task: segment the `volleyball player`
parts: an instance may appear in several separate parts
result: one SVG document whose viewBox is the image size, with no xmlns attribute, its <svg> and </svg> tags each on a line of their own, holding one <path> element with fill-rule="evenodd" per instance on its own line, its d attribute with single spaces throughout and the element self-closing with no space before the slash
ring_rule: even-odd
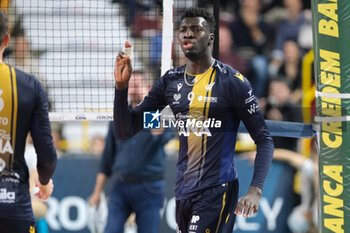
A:
<svg viewBox="0 0 350 233">
<path fill-rule="evenodd" d="M 24 157 L 25 144 L 28 131 L 30 131 L 34 144 L 37 155 L 37 163 L 38 179 L 36 184 L 40 190 L 34 195 L 42 199 L 49 198 L 53 190 L 53 183 L 51 178 L 55 169 L 57 157 L 52 140 L 49 120 L 48 115 L 48 105 L 46 93 L 40 82 L 33 76 L 23 72 L 2 62 L 3 54 L 5 49 L 8 45 L 10 37 L 8 30 L 8 21 L 5 13 L 0 10 L 0 117 L 0 228 L 2 233 L 15 233 L 24 232 L 35 233 L 35 225 L 29 190 L 29 172 Z"/>
<path fill-rule="evenodd" d="M 274 146 L 257 103 L 253 95 L 249 81 L 233 68 L 213 58 L 212 53 L 214 39 L 215 19 L 205 9 L 197 8 L 188 8 L 181 18 L 178 33 L 178 40 L 186 59 L 186 65 L 170 70 L 154 84 L 147 97 L 135 108 L 129 111 L 127 102 L 128 84 L 132 70 L 130 57 L 120 52 L 116 60 L 115 71 L 116 90 L 114 110 L 116 136 L 122 139 L 127 139 L 143 128 L 143 113 L 164 109 L 165 105 L 170 105 L 178 123 L 180 146 L 177 168 L 177 178 L 175 191 L 176 199 L 176 218 L 179 233 L 192 232 L 215 232 L 232 233 L 236 214 L 241 214 L 245 217 L 250 217 L 252 213 L 257 213 L 263 186 L 272 158 Z M 238 176 L 234 161 L 234 153 L 238 125 L 242 120 L 257 145 L 257 150 L 252 181 L 248 193 L 238 201 Z M 158 112 L 153 117 L 157 118 Z"/>
</svg>

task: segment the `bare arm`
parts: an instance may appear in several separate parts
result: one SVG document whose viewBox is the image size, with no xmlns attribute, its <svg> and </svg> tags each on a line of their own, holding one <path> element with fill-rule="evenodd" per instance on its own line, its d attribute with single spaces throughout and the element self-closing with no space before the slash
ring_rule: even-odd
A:
<svg viewBox="0 0 350 233">
<path fill-rule="evenodd" d="M 99 205 L 100 201 L 100 195 L 104 187 L 107 177 L 104 173 L 98 173 L 96 179 L 95 187 L 93 192 L 91 196 L 88 201 L 90 206 L 95 206 Z"/>
</svg>

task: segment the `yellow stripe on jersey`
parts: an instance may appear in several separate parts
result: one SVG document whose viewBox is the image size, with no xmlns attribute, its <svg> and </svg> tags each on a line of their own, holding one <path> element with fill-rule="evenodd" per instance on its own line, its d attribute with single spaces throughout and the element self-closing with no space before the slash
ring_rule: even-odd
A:
<svg viewBox="0 0 350 233">
<path fill-rule="evenodd" d="M 15 144 L 16 132 L 17 110 L 18 105 L 17 100 L 17 85 L 15 72 L 13 68 L 10 70 L 9 66 L 1 62 L 0 67 L 0 119 L 0 158 L 6 162 L 6 169 L 11 169 L 12 168 L 14 152 Z"/>
<path fill-rule="evenodd" d="M 12 88 L 13 96 L 13 110 L 12 133 L 12 143 L 13 153 L 15 153 L 15 147 L 17 123 L 18 104 L 18 99 L 17 86 L 17 82 L 16 75 L 15 71 L 13 67 L 11 67 Z"/>
<path fill-rule="evenodd" d="M 197 81 L 200 77 L 201 80 L 193 86 L 192 91 L 188 95 L 192 95 L 190 104 L 189 109 L 189 113 L 192 118 L 190 119 L 195 119 L 199 121 L 203 121 L 208 118 L 209 112 L 210 102 L 210 98 L 205 97 L 211 97 L 212 89 L 215 79 L 215 71 L 212 67 L 205 75 L 202 79 L 202 75 L 202 74 L 196 76 Z M 191 129 L 189 136 L 187 140 L 188 144 L 188 171 L 191 172 L 200 170 L 200 176 L 202 175 L 206 152 L 207 146 L 207 134 L 200 134 L 196 135 Z M 201 129 L 192 129 L 195 131 L 199 132 Z"/>
<path fill-rule="evenodd" d="M 223 196 L 222 207 L 221 211 L 220 212 L 219 218 L 217 226 L 215 233 L 219 233 L 218 232 L 222 218 L 222 216 L 226 203 L 226 191 Z"/>
</svg>

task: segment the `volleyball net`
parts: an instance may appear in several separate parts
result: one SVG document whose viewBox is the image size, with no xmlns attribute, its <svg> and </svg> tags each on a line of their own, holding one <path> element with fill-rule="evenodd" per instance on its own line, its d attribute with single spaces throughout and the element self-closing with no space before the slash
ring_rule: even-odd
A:
<svg viewBox="0 0 350 233">
<path fill-rule="evenodd" d="M 123 48 L 126 40 L 130 41 L 134 47 L 133 70 L 143 74 L 148 81 L 152 82 L 174 65 L 173 57 L 178 55 L 178 48 L 173 44 L 174 30 L 174 23 L 173 13 L 180 13 L 184 8 L 196 5 L 196 1 L 178 1 L 174 4 L 168 0 L 161 1 L 155 0 L 142 1 L 104 0 L 30 0 L 11 0 L 6 8 L 9 19 L 12 39 L 4 61 L 39 78 L 47 90 L 50 107 L 50 121 L 82 120 L 112 120 L 112 115 L 114 96 L 114 84 L 113 69 L 116 56 Z"/>
<path fill-rule="evenodd" d="M 12 39 L 10 47 L 6 52 L 5 61 L 14 66 L 38 77 L 47 89 L 50 108 L 50 121 L 104 121 L 113 120 L 114 86 L 113 67 L 118 52 L 123 50 L 124 44 L 127 39 L 133 46 L 134 50 L 132 62 L 134 72 L 141 73 L 146 80 L 145 85 L 154 81 L 172 67 L 184 64 L 184 59 L 175 38 L 176 22 L 178 22 L 185 8 L 196 6 L 206 7 L 215 14 L 218 9 L 218 1 L 189 1 L 157 0 L 139 1 L 105 0 L 30 0 L 12 0 L 6 9 L 9 17 Z M 299 137 L 311 137 L 313 133 L 311 125 L 305 127 L 301 125 Z M 277 134 L 284 130 L 278 130 L 275 123 L 267 121 L 268 126 Z M 289 128 L 289 123 L 280 123 Z"/>
</svg>

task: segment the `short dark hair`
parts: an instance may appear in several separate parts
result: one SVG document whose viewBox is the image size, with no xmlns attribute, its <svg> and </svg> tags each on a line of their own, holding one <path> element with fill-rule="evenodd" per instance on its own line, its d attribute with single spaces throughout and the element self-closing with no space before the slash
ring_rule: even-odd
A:
<svg viewBox="0 0 350 233">
<path fill-rule="evenodd" d="M 207 22 L 209 27 L 209 31 L 212 33 L 214 33 L 216 25 L 215 17 L 204 8 L 194 7 L 190 7 L 192 8 L 187 8 L 181 17 L 180 22 L 185 18 L 201 17 L 205 19 Z"/>
<path fill-rule="evenodd" d="M 8 32 L 8 22 L 6 13 L 2 10 L 0 10 L 0 43 L 2 43 L 5 37 Z"/>
</svg>

